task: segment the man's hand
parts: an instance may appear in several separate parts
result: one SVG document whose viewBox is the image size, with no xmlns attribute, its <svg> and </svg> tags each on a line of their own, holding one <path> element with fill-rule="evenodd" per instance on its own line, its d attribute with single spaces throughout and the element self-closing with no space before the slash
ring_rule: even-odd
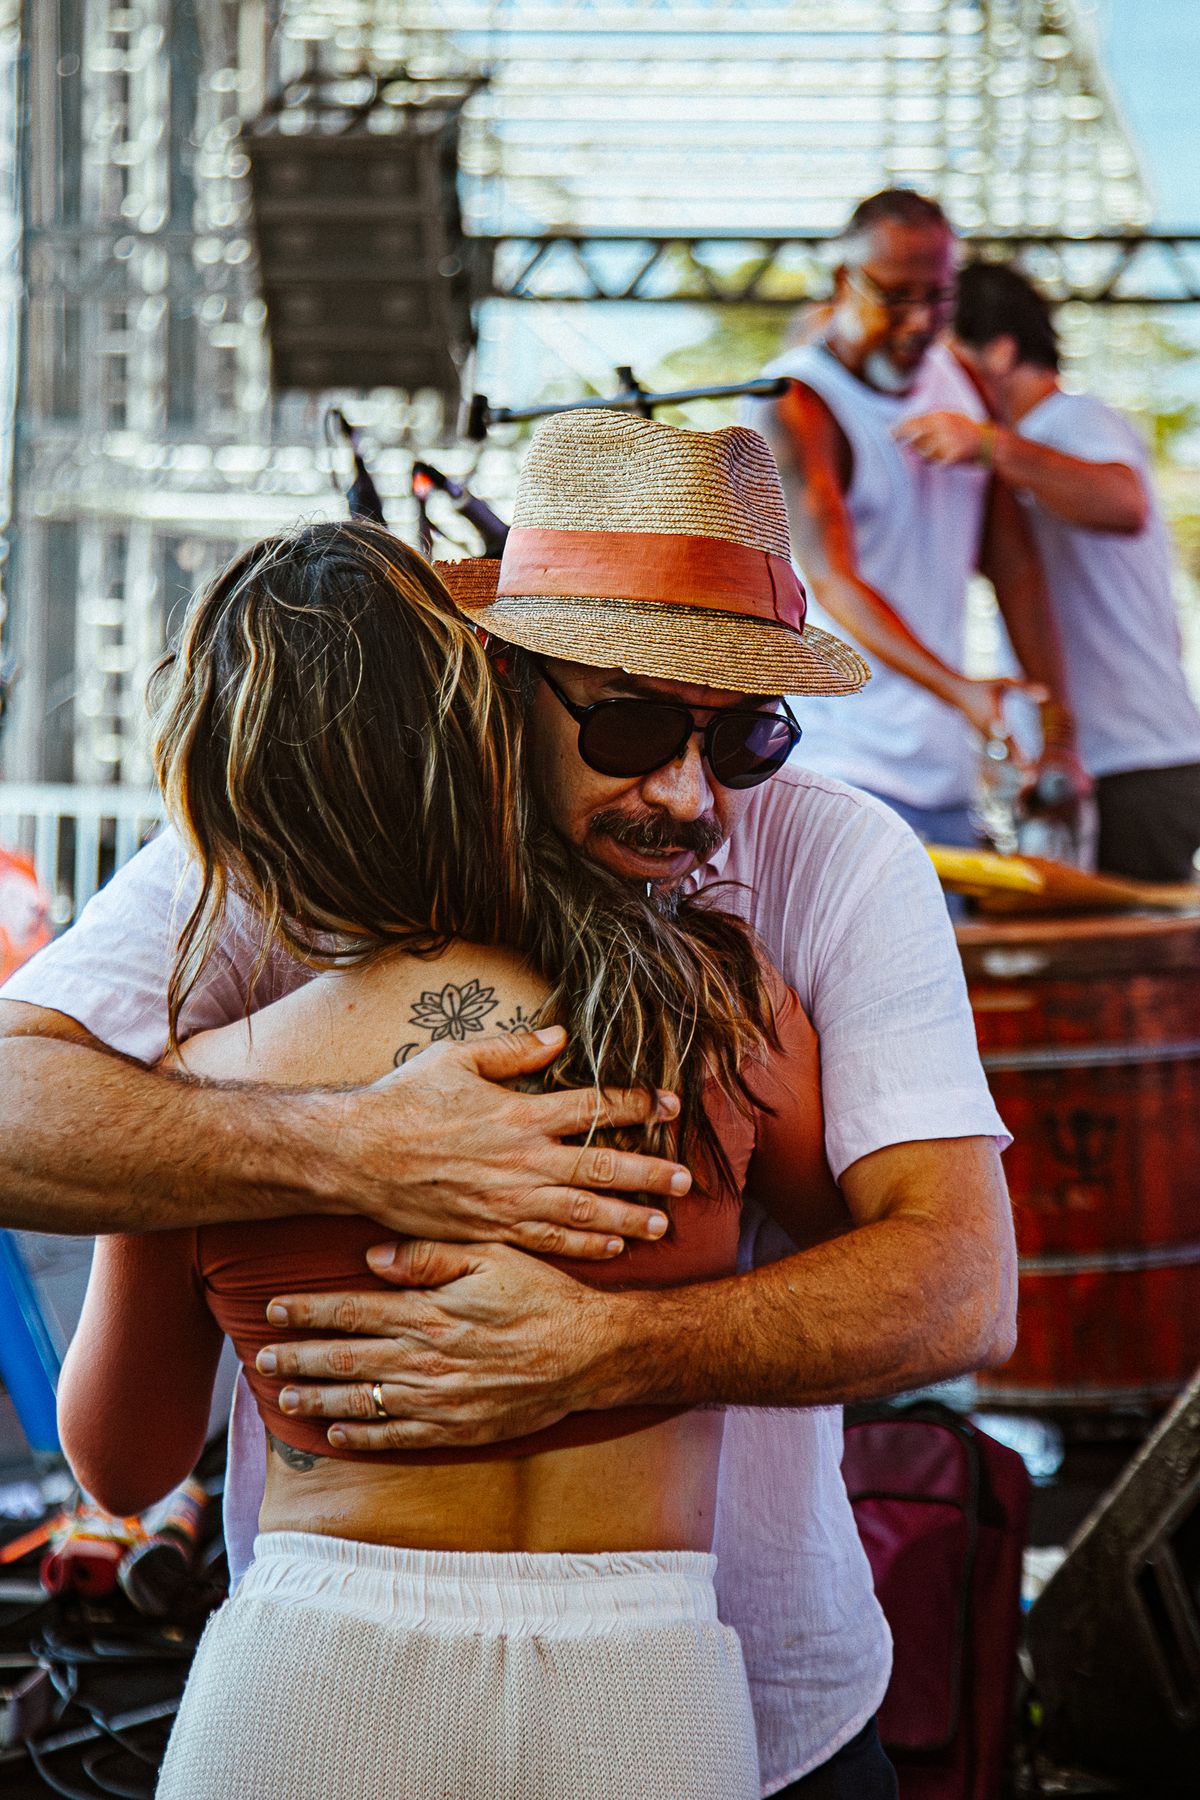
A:
<svg viewBox="0 0 1200 1800">
<path fill-rule="evenodd" d="M 340 1443 L 359 1448 L 429 1449 L 485 1443 L 541 1429 L 569 1412 L 642 1404 L 821 1405 L 904 1391 L 1008 1358 L 1015 1339 L 1016 1256 L 1011 1212 L 995 1142 L 987 1137 L 897 1144 L 864 1156 L 842 1175 L 842 1185 L 855 1229 L 752 1273 L 644 1293 L 591 1289 L 544 1263 L 503 1246 L 412 1243 L 369 1251 L 370 1267 L 405 1291 L 290 1296 L 271 1302 L 267 1317 L 294 1330 L 345 1334 L 337 1339 L 268 1346 L 259 1356 L 258 1368 L 293 1384 L 284 1411 L 339 1421 Z M 379 1381 L 389 1420 L 377 1420 L 371 1383 Z"/>
<path fill-rule="evenodd" d="M 561 1049 L 563 1032 L 482 1040 L 475 1047 L 438 1045 L 371 1087 L 334 1090 L 197 1079 L 147 1067 L 111 1052 L 75 1021 L 46 1008 L 0 1000 L 0 1205 L 6 1226 L 50 1232 L 112 1233 L 319 1213 L 366 1213 L 391 1232 L 461 1241 L 504 1241 L 578 1257 L 617 1255 L 625 1238 L 655 1239 L 667 1229 L 664 1214 L 613 1196 L 683 1195 L 691 1185 L 689 1172 L 674 1161 L 564 1143 L 600 1124 L 623 1126 L 678 1114 L 675 1096 L 584 1090 L 528 1095 L 499 1084 L 543 1069 Z"/>
<path fill-rule="evenodd" d="M 561 1050 L 565 1033 L 558 1026 L 541 1032 L 484 1039 L 474 1046 L 438 1045 L 371 1087 L 327 1096 L 334 1124 L 333 1164 L 326 1175 L 339 1211 L 360 1211 L 407 1235 L 459 1242 L 501 1242 L 543 1252 L 596 1259 L 619 1254 L 625 1238 L 661 1238 L 667 1227 L 666 1214 L 594 1191 L 677 1196 L 689 1191 L 691 1175 L 677 1163 L 600 1146 L 580 1147 L 562 1142 L 597 1125 L 625 1126 L 678 1113 L 675 1096 L 587 1089 L 538 1094 L 517 1093 L 499 1084 L 543 1069 Z"/>
<path fill-rule="evenodd" d="M 1146 529 L 1153 505 L 1140 471 L 1124 460 L 1098 461 L 1070 456 L 996 422 L 976 419 L 951 411 L 937 411 L 903 421 L 894 428 L 896 440 L 907 443 L 931 463 L 947 465 L 976 462 L 990 468 L 1011 487 L 1023 490 L 1059 520 L 1081 529 L 1132 536 Z"/>
<path fill-rule="evenodd" d="M 1043 750 L 1031 773 L 1023 801 L 1026 811 L 1073 821 L 1079 803 L 1092 792 L 1093 784 L 1074 747 L 1048 745 Z"/>
<path fill-rule="evenodd" d="M 331 1443 L 369 1449 L 429 1449 L 486 1443 L 534 1432 L 589 1404 L 589 1367 L 602 1340 L 606 1297 L 547 1264 L 498 1244 L 455 1246 L 431 1242 L 411 1242 L 374 1249 L 367 1257 L 373 1270 L 407 1291 L 396 1294 L 337 1294 L 286 1296 L 270 1303 L 270 1322 L 315 1332 L 338 1331 L 349 1337 L 272 1346 L 258 1355 L 259 1371 L 305 1382 L 280 1398 L 283 1411 L 340 1422 L 330 1430 Z M 378 1380 L 389 1420 L 378 1420 L 371 1384 Z"/>
<path fill-rule="evenodd" d="M 981 421 L 953 411 L 940 410 L 901 421 L 894 429 L 896 440 L 909 445 L 929 462 L 945 465 L 978 463 L 986 457 L 984 448 L 997 428 L 989 421 Z"/>
<path fill-rule="evenodd" d="M 1047 698 L 1047 690 L 1042 684 L 1011 677 L 974 678 L 961 676 L 953 690 L 953 702 L 965 716 L 976 731 L 984 738 L 1007 737 L 1008 733 L 1004 718 L 1004 697 L 1009 692 L 1022 693 L 1033 705 L 1041 704 Z"/>
</svg>

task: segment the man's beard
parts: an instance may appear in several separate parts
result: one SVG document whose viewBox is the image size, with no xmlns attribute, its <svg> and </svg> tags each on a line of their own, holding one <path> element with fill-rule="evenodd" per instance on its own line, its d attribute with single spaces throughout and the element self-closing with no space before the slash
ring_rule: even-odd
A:
<svg viewBox="0 0 1200 1800">
<path fill-rule="evenodd" d="M 870 386 L 887 395 L 899 396 L 908 393 L 916 383 L 920 368 L 920 362 L 908 369 L 904 369 L 895 364 L 885 352 L 877 349 L 870 352 L 863 361 L 863 374 Z"/>
<path fill-rule="evenodd" d="M 660 813 L 633 815 L 616 808 L 599 811 L 589 819 L 588 834 L 604 836 L 625 847 L 640 853 L 651 855 L 687 850 L 695 857 L 697 864 L 705 862 L 724 841 L 725 832 L 713 817 L 678 821 Z"/>
</svg>

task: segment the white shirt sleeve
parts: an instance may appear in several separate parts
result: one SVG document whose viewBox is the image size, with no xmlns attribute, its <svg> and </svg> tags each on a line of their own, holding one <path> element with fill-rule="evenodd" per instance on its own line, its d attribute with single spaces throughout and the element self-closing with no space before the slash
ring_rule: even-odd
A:
<svg viewBox="0 0 1200 1800">
<path fill-rule="evenodd" d="M 860 896 L 850 927 L 829 950 L 814 1007 L 814 1023 L 820 1036 L 830 1162 L 837 1175 L 855 1160 L 887 1144 L 941 1138 L 992 1136 L 1005 1148 L 1011 1140 L 995 1107 L 983 1072 L 961 964 L 941 888 L 927 853 L 912 834 L 900 840 Z"/>
<path fill-rule="evenodd" d="M 798 772 L 776 778 L 774 803 L 760 815 L 752 850 L 753 874 L 744 865 L 736 874 L 752 881 L 755 894 L 754 920 L 780 970 L 797 990 L 820 1037 L 827 1152 L 835 1176 L 873 1150 L 900 1142 L 991 1135 L 1004 1149 L 1011 1140 L 993 1102 L 982 1067 L 962 966 L 940 885 L 927 852 L 909 828 L 889 809 L 853 789 Z"/>
<path fill-rule="evenodd" d="M 1017 427 L 1018 434 L 1064 454 L 1095 464 L 1121 463 L 1144 474 L 1147 461 L 1146 447 L 1135 427 L 1118 412 L 1093 396 L 1058 392 L 1031 411 Z"/>
<path fill-rule="evenodd" d="M 160 1060 L 167 1043 L 167 992 L 179 931 L 196 896 L 196 875 L 177 836 L 169 828 L 158 835 L 89 901 L 74 926 L 19 969 L 0 990 L 0 999 L 30 1003 L 66 1014 L 111 1048 L 150 1064 Z M 235 903 L 201 984 L 188 999 L 181 1022 L 182 1037 L 229 1022 L 247 1011 L 246 987 L 259 954 L 248 912 Z M 276 957 L 269 960 L 253 990 L 251 1010 L 294 984 Z"/>
</svg>

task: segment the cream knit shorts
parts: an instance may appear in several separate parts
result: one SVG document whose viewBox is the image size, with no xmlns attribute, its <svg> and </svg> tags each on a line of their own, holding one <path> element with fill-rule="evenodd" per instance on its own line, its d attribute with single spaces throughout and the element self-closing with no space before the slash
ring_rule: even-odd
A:
<svg viewBox="0 0 1200 1800">
<path fill-rule="evenodd" d="M 157 1800 L 757 1800 L 759 1784 L 753 1721 L 738 1636 L 717 1620 L 711 1556 L 693 1553 L 577 1555 L 470 1554 L 392 1549 L 296 1532 L 260 1536 L 253 1563 L 237 1594 L 213 1616 L 200 1644 L 164 1764 Z"/>
</svg>

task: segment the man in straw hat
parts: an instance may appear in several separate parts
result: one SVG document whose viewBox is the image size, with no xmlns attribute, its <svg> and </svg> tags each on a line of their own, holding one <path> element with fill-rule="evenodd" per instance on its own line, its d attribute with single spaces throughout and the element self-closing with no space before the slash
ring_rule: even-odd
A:
<svg viewBox="0 0 1200 1800">
<path fill-rule="evenodd" d="M 265 1129 L 245 1097 L 173 1084 L 100 1052 L 103 1043 L 141 1055 L 160 1025 L 170 950 L 171 853 L 153 845 L 116 877 L 78 926 L 7 989 L 8 1040 L 0 1043 L 0 1183 L 11 1209 L 32 1189 L 22 1222 L 81 1230 L 105 1203 L 114 1229 L 113 1169 L 124 1170 L 141 1225 L 278 1210 L 328 1206 L 330 1186 L 417 1239 L 370 1254 L 397 1293 L 279 1297 L 283 1317 L 319 1339 L 273 1350 L 305 1414 L 341 1418 L 349 1442 L 422 1448 L 497 1440 L 544 1426 L 567 1411 L 645 1402 L 728 1405 L 715 1544 L 724 1617 L 740 1631 L 754 1698 L 765 1792 L 884 1798 L 896 1790 L 872 1721 L 888 1680 L 890 1647 L 839 1473 L 842 1403 L 1003 1360 L 1011 1350 L 1015 1278 L 1011 1219 L 997 1152 L 1006 1140 L 980 1070 L 960 966 L 932 867 L 908 829 L 879 802 L 786 762 L 801 729 L 780 694 L 856 694 L 866 673 L 854 651 L 805 625 L 805 594 L 790 565 L 784 500 L 766 443 L 747 429 L 694 434 L 620 414 L 586 411 L 543 423 L 527 457 L 504 560 L 443 570 L 464 609 L 499 641 L 527 701 L 534 776 L 553 822 L 580 853 L 665 894 L 684 884 L 711 885 L 747 913 L 820 1030 L 828 1151 L 855 1228 L 798 1252 L 757 1215 L 747 1220 L 741 1276 L 648 1295 L 587 1289 L 516 1245 L 573 1249 L 580 1228 L 655 1236 L 647 1210 L 596 1194 L 596 1188 L 668 1194 L 681 1173 L 668 1164 L 562 1147 L 594 1099 L 510 1094 L 492 1084 L 543 1065 L 551 1052 L 515 1038 L 473 1051 L 454 1045 L 406 1070 L 383 1131 L 380 1100 L 344 1096 L 345 1144 L 314 1135 L 308 1095 L 264 1095 Z M 261 1489 L 262 1435 L 235 1406 L 227 1496 L 231 1560 L 243 1564 Z M 44 1071 L 65 1094 L 50 1143 L 26 1086 Z M 57 1151 L 58 1135 L 76 1111 L 89 1127 L 87 1168 Z M 436 1204 L 458 1244 L 420 1240 Z M 367 1425 L 375 1382 L 390 1417 Z M 247 946 L 228 943 L 229 962 L 245 965 Z M 232 1004 L 218 982 L 210 1008 Z"/>
<path fill-rule="evenodd" d="M 841 1402 L 914 1386 L 1007 1358 L 1012 1346 L 1015 1258 L 999 1149 L 1007 1140 L 982 1076 L 959 960 L 932 867 L 907 828 L 881 803 L 790 763 L 809 696 L 841 696 L 849 714 L 868 673 L 853 649 L 805 622 L 806 594 L 791 565 L 786 512 L 775 465 L 761 436 L 743 428 L 700 434 L 616 413 L 578 411 L 541 424 L 524 464 L 504 558 L 446 564 L 440 572 L 464 611 L 494 638 L 527 701 L 535 777 L 547 812 L 583 855 L 665 892 L 699 882 L 745 910 L 820 1030 L 829 1155 L 857 1230 L 800 1253 L 758 1212 L 743 1235 L 744 1276 L 664 1293 L 606 1296 L 580 1320 L 558 1274 L 506 1247 L 402 1246 L 372 1265 L 418 1293 L 370 1302 L 361 1328 L 396 1347 L 371 1346 L 360 1377 L 381 1380 L 395 1423 L 346 1427 L 358 1443 L 427 1445 L 509 1435 L 572 1408 L 673 1400 L 738 1405 L 727 1419 L 716 1542 L 723 1615 L 741 1634 L 754 1699 L 765 1793 L 891 1795 L 895 1784 L 872 1722 L 889 1674 L 889 1645 L 840 1476 Z M 362 1416 L 351 1387 L 306 1390 L 306 1411 Z M 324 1296 L 299 1304 L 299 1323 L 328 1330 L 340 1303 Z M 335 1376 L 332 1361 L 293 1352 L 294 1373 Z M 411 1358 L 440 1349 L 441 1374 L 412 1380 Z"/>
</svg>

